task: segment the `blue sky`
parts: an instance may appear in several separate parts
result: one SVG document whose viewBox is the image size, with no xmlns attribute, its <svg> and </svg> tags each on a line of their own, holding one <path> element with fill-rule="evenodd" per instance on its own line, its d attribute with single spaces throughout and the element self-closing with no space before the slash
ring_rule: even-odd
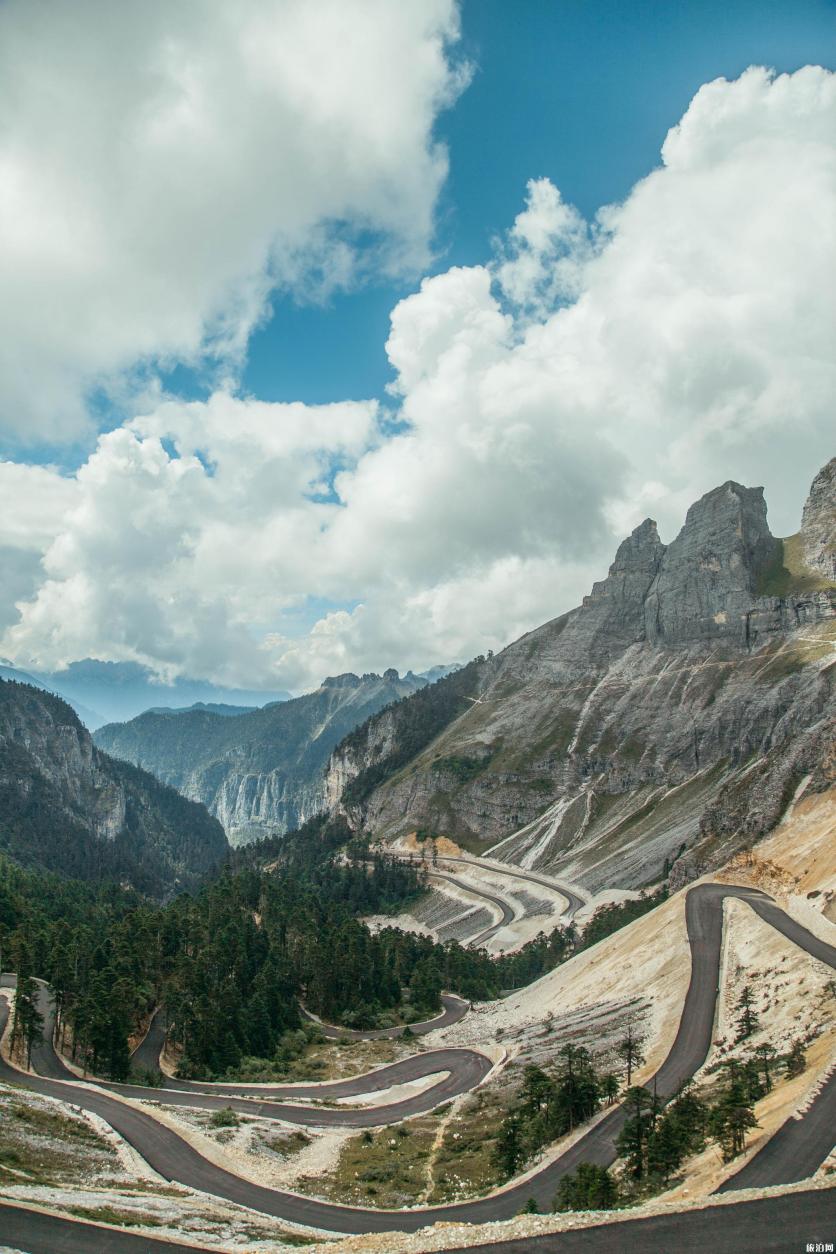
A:
<svg viewBox="0 0 836 1254">
<path fill-rule="evenodd" d="M 450 149 L 450 174 L 439 203 L 435 270 L 485 262 L 493 239 L 507 229 L 521 208 L 527 179 L 547 175 L 588 218 L 602 205 L 624 198 L 634 183 L 657 165 L 664 135 L 703 83 L 719 76 L 734 79 L 751 64 L 764 64 L 784 73 L 813 62 L 833 67 L 836 48 L 836 5 L 828 0 L 656 0 L 464 0 L 461 54 L 475 66 L 473 81 L 452 109 L 441 116 L 436 131 Z M 277 299 L 272 320 L 252 336 L 243 388 L 264 399 L 321 402 L 380 395 L 393 375 L 384 350 L 392 306 L 415 286 L 408 281 L 395 285 L 373 285 L 315 307 Z"/>
<path fill-rule="evenodd" d="M 811 478 L 831 454 L 836 332 L 831 256 L 836 177 L 836 76 L 834 66 L 834 4 L 816 0 L 645 2 L 618 0 L 251 0 L 240 8 L 204 0 L 53 7 L 48 26 L 28 0 L 0 4 L 0 159 L 8 169 L 0 222 L 0 655 L 50 670 L 82 657 L 144 662 L 162 676 L 188 675 L 234 686 L 303 690 L 331 672 L 425 667 L 497 648 L 580 601 L 631 527 L 651 515 L 670 541 L 693 500 L 729 478 L 764 487 L 776 536 L 794 532 Z M 319 305 L 301 299 L 315 287 L 336 293 Z"/>
</svg>

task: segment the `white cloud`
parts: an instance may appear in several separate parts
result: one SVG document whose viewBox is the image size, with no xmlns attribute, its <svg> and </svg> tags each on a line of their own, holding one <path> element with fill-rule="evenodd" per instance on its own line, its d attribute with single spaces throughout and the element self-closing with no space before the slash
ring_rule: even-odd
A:
<svg viewBox="0 0 836 1254">
<path fill-rule="evenodd" d="M 76 503 L 45 546 L 44 581 L 0 644 L 0 651 L 52 664 L 86 654 L 141 658 L 159 667 L 231 681 L 305 687 L 332 671 L 430 664 L 493 648 L 578 602 L 627 529 L 650 512 L 670 540 L 691 500 L 727 478 L 765 485 L 775 533 L 794 531 L 809 480 L 832 452 L 834 392 L 833 206 L 836 195 L 836 76 L 811 68 L 776 79 L 761 69 L 704 87 L 664 145 L 662 164 L 587 230 L 549 184 L 531 183 L 527 205 L 493 263 L 430 277 L 393 311 L 388 350 L 397 376 L 399 431 L 390 435 L 373 403 L 312 408 L 264 404 L 219 392 L 207 405 L 169 402 L 104 438 L 78 477 Z M 298 618 L 308 596 L 338 607 L 301 632 Z"/>
<path fill-rule="evenodd" d="M 559 191 L 546 177 L 529 181 L 526 209 L 517 216 L 504 247 L 500 246 L 502 258 L 494 268 L 497 282 L 505 297 L 523 311 L 542 318 L 560 304 L 577 298 L 582 290 L 584 265 L 592 256 L 592 243 L 588 224 L 579 212 L 563 200 Z"/>
<path fill-rule="evenodd" d="M 139 371 L 138 387 L 156 363 L 216 361 L 225 370 L 238 359 L 274 285 L 314 295 L 349 283 L 360 266 L 410 272 L 426 263 L 435 199 L 447 168 L 446 152 L 431 136 L 436 117 L 464 85 L 465 74 L 451 66 L 446 49 L 458 34 L 455 0 L 249 0 L 246 6 L 148 0 L 133 6 L 98 0 L 50 7 L 9 0 L 0 9 L 0 429 L 19 439 L 64 438 L 86 422 L 86 397 L 92 388 L 123 389 Z M 378 235 L 380 246 L 356 252 L 351 235 L 357 230 Z"/>
</svg>

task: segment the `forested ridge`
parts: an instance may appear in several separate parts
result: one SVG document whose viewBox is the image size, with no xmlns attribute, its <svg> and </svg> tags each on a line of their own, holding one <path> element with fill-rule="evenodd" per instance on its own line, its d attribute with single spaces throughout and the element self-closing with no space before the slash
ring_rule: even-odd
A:
<svg viewBox="0 0 836 1254">
<path fill-rule="evenodd" d="M 269 843 L 231 856 L 218 878 L 162 907 L 115 883 L 95 886 L 18 866 L 0 856 L 0 940 L 4 965 L 26 980 L 35 975 L 50 981 L 60 1011 L 64 1041 L 81 1066 L 116 1079 L 129 1072 L 129 1038 L 158 1005 L 165 1009 L 171 1042 L 180 1048 L 183 1075 L 208 1078 L 234 1074 L 243 1061 L 280 1059 L 289 1035 L 301 1028 L 300 1003 L 326 1020 L 357 1027 L 376 1026 L 382 1015 L 397 1014 L 406 1023 L 437 1013 L 443 987 L 474 999 L 495 997 L 504 989 L 527 983 L 569 956 L 575 941 L 573 930 L 558 928 L 512 955 L 500 957 L 389 928 L 373 933 L 358 916 L 401 911 L 424 887 L 420 869 L 371 850 L 341 823 L 319 819 L 279 843 L 279 853 L 263 866 Z"/>
<path fill-rule="evenodd" d="M 45 691 L 12 681 L 0 681 L 0 851 L 23 865 L 92 881 L 119 880 L 145 893 L 163 898 L 179 888 L 189 888 L 223 859 L 228 847 L 221 825 L 200 805 L 192 802 L 138 768 L 108 757 L 96 748 L 73 710 L 61 699 Z"/>
<path fill-rule="evenodd" d="M 389 752 L 361 770 L 345 787 L 341 799 L 343 805 L 350 806 L 361 804 L 375 788 L 414 758 L 452 722 L 469 708 L 469 699 L 476 695 L 485 658 L 480 656 L 437 682 L 406 697 L 370 718 L 347 735 L 336 748 L 335 754 L 349 756 L 363 753 L 375 724 L 386 714 L 394 724 L 395 744 Z"/>
</svg>

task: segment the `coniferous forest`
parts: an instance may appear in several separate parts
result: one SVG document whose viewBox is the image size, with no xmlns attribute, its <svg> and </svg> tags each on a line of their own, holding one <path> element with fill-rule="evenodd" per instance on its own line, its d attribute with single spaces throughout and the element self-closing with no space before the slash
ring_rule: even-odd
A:
<svg viewBox="0 0 836 1254">
<path fill-rule="evenodd" d="M 20 979 L 45 978 L 54 990 L 65 1044 L 80 1064 L 94 1073 L 121 1080 L 129 1074 L 129 1040 L 157 1005 L 164 1008 L 171 1041 L 182 1048 L 181 1071 L 185 1076 L 207 1078 L 233 1074 L 244 1058 L 271 1059 L 281 1050 L 283 1038 L 301 1026 L 300 1004 L 327 1021 L 359 1028 L 376 1027 L 382 1015 L 398 1015 L 405 1024 L 438 1013 L 442 988 L 482 1000 L 531 981 L 569 956 L 576 941 L 571 927 L 540 936 L 513 955 L 498 957 L 387 927 L 373 933 L 359 918 L 400 911 L 424 889 L 420 870 L 355 842 L 344 823 L 320 819 L 276 843 L 263 842 L 232 855 L 220 873 L 200 888 L 163 905 L 113 883 L 94 885 L 24 868 L 0 857 L 0 941 L 3 968 L 17 970 Z"/>
</svg>

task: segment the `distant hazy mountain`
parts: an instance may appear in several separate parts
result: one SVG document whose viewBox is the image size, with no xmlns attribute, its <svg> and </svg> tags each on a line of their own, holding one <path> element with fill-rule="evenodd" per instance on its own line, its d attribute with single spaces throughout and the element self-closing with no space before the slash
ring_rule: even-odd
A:
<svg viewBox="0 0 836 1254">
<path fill-rule="evenodd" d="M 418 672 L 418 678 L 426 679 L 430 685 L 445 677 L 462 669 L 461 663 L 453 663 L 451 664 L 442 664 L 436 665 L 423 672 Z M 412 673 L 411 671 L 407 673 L 407 678 L 411 677 Z"/>
<path fill-rule="evenodd" d="M 253 708 L 288 699 L 290 694 L 285 691 L 260 691 L 224 688 L 205 681 L 181 677 L 168 686 L 157 681 L 149 668 L 133 662 L 105 662 L 94 659 L 83 659 L 55 672 L 22 672 L 7 664 L 14 673 L 5 677 L 19 679 L 53 692 L 69 702 L 89 729 L 93 730 L 107 722 L 128 720 L 151 708 L 188 708 L 196 704 L 234 706 L 240 709 Z"/>
<path fill-rule="evenodd" d="M 252 713 L 258 706 L 243 706 L 219 703 L 196 702 L 189 706 L 183 707 L 171 707 L 161 706 L 153 707 L 145 713 L 186 714 L 201 711 L 216 714 L 225 717 L 236 717 L 243 714 Z"/>
<path fill-rule="evenodd" d="M 0 851 L 20 863 L 90 880 L 112 879 L 161 897 L 196 883 L 200 875 L 218 863 L 229 849 L 222 828 L 204 807 L 187 800 L 145 772 L 100 752 L 68 704 L 42 688 L 1 680 L 0 685 Z"/>
<path fill-rule="evenodd" d="M 427 686 L 427 679 L 413 675 L 400 677 L 395 669 L 382 674 L 346 674 L 326 679 L 317 691 L 233 717 L 205 709 L 185 711 L 148 711 L 126 723 L 108 725 L 96 731 L 95 742 L 109 753 L 147 769 L 186 796 L 203 802 L 222 822 L 232 843 L 241 844 L 268 834 L 283 834 L 324 807 L 324 769 L 333 748 L 348 732 L 380 709 Z"/>
</svg>

